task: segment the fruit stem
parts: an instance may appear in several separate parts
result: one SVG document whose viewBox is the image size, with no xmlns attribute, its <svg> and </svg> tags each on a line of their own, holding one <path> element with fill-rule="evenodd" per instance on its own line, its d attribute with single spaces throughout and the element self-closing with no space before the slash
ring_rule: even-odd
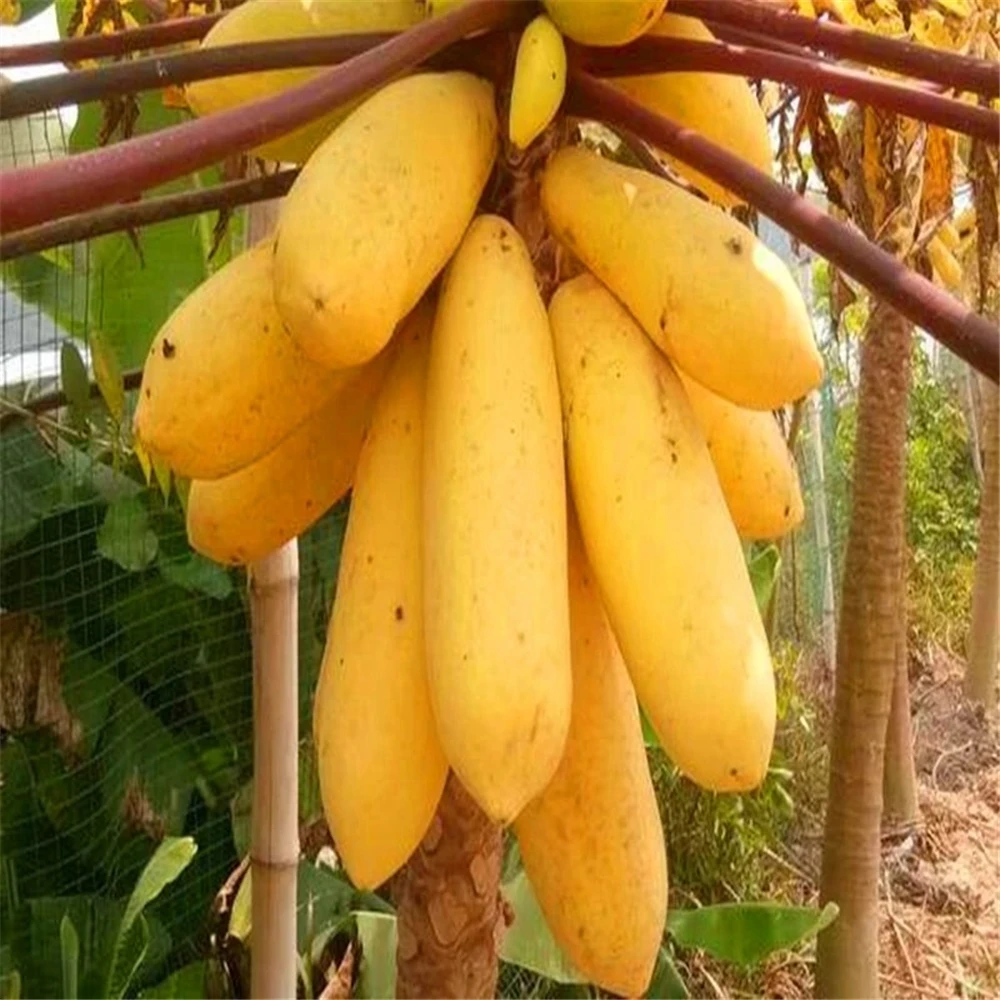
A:
<svg viewBox="0 0 1000 1000">
<path fill-rule="evenodd" d="M 1000 113 L 985 107 L 973 105 L 916 87 L 876 77 L 866 72 L 823 62 L 804 50 L 805 58 L 765 49 L 731 45 L 723 42 L 644 36 L 622 49 L 585 49 L 579 46 L 567 47 L 582 69 L 598 77 L 636 76 L 647 74 L 693 70 L 768 79 L 821 91 L 965 133 L 995 145 L 1000 141 Z"/>
<path fill-rule="evenodd" d="M 23 45 L 0 46 L 0 64 L 1 68 L 52 63 L 70 63 L 102 57 L 119 56 L 135 51 L 166 46 L 182 42 L 201 39 L 225 12 L 195 17 L 184 17 L 103 34 L 98 34 Z"/>
<path fill-rule="evenodd" d="M 528 4 L 507 0 L 470 0 L 440 17 L 423 22 L 321 74 L 307 82 L 267 98 L 95 150 L 39 165 L 5 171 L 0 191 L 0 213 L 5 231 L 11 232 L 110 203 L 137 197 L 145 190 L 203 168 L 237 152 L 248 151 L 292 131 L 384 83 L 469 34 L 514 22 Z"/>
<path fill-rule="evenodd" d="M 670 0 L 670 12 L 702 20 L 710 27 L 716 23 L 755 32 L 776 40 L 793 42 L 819 49 L 830 54 L 932 81 L 949 87 L 973 92 L 988 97 L 1000 97 L 1000 77 L 995 62 L 899 40 L 777 9 L 755 0 Z"/>
<path fill-rule="evenodd" d="M 282 196 L 288 191 L 299 173 L 299 169 L 286 169 L 270 175 L 221 183 L 205 188 L 118 205 L 112 205 L 26 229 L 0 237 L 0 261 L 121 230 L 129 230 L 155 223 L 215 210 L 232 208 Z"/>
<path fill-rule="evenodd" d="M 604 121 L 608 126 L 626 128 L 653 145 L 741 196 L 752 206 L 862 284 L 995 383 L 1000 379 L 1000 332 L 994 325 L 843 223 L 831 217 L 815 205 L 697 133 L 650 111 L 607 83 L 575 68 L 570 68 L 565 107 L 569 113 Z"/>
</svg>

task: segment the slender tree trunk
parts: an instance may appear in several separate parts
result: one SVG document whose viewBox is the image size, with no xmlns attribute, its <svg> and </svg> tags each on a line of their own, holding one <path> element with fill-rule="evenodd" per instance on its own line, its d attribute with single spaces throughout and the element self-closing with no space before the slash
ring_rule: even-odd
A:
<svg viewBox="0 0 1000 1000">
<path fill-rule="evenodd" d="M 896 642 L 896 657 L 890 713 L 887 732 L 883 784 L 883 823 L 890 828 L 904 827 L 915 823 L 918 813 L 918 793 L 911 721 L 908 663 L 908 651 L 905 606 L 905 601 L 900 616 Z M 901 591 L 906 594 L 905 570 Z"/>
<path fill-rule="evenodd" d="M 494 998 L 497 984 L 499 940 L 505 926 L 500 889 L 502 846 L 500 828 L 489 821 L 452 772 L 449 777 L 436 815 L 424 839 L 399 876 L 395 889 L 398 917 L 397 998 Z"/>
<path fill-rule="evenodd" d="M 875 304 L 862 349 L 853 502 L 845 559 L 836 678 L 836 694 L 821 880 L 821 902 L 836 901 L 840 914 L 818 943 L 816 996 L 825 997 L 878 997 L 878 888 L 884 747 L 898 653 L 903 549 L 906 420 L 909 379 L 911 330 L 905 319 L 882 304 Z"/>
<path fill-rule="evenodd" d="M 984 428 L 988 435 L 991 429 L 981 427 L 981 411 L 979 398 L 980 394 L 976 372 L 967 364 L 962 363 L 963 370 L 959 377 L 960 397 L 969 432 L 970 442 L 970 451 L 977 480 L 982 490 L 984 483 L 984 472 L 982 456 L 982 433 Z"/>
<path fill-rule="evenodd" d="M 998 418 L 998 392 L 996 386 L 983 379 L 981 389 L 984 406 L 982 434 L 984 474 L 980 505 L 979 535 L 968 646 L 965 688 L 969 697 L 982 704 L 990 714 L 997 710 L 998 622 L 1000 614 L 1000 453 Z"/>
<path fill-rule="evenodd" d="M 820 403 L 818 397 L 810 400 L 808 404 L 810 439 L 815 475 L 815 486 L 810 497 L 810 503 L 815 521 L 817 550 L 822 578 L 822 603 L 821 626 L 822 642 L 826 669 L 832 672 L 836 661 L 836 607 L 833 578 L 832 550 L 830 540 L 823 452 L 822 425 L 820 418 Z"/>
</svg>

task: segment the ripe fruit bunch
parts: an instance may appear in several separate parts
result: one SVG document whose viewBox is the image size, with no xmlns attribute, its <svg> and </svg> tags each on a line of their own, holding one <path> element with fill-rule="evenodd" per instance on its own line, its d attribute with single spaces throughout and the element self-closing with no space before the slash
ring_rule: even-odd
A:
<svg viewBox="0 0 1000 1000">
<path fill-rule="evenodd" d="M 782 261 L 726 210 L 734 198 L 689 171 L 686 178 L 716 202 L 579 145 L 546 146 L 534 183 L 544 228 L 561 249 L 562 273 L 537 275 L 533 245 L 488 201 L 489 181 L 507 169 L 503 149 L 530 147 L 558 113 L 565 76 L 563 33 L 589 44 L 621 44 L 644 30 L 702 34 L 702 25 L 663 13 L 663 1 L 551 2 L 522 35 L 509 98 L 475 72 L 418 70 L 391 81 L 327 123 L 275 144 L 269 155 L 305 162 L 270 235 L 227 264 L 184 300 L 158 333 L 146 363 L 135 423 L 140 442 L 191 484 L 186 525 L 194 548 L 221 563 L 248 564 L 299 535 L 350 490 L 351 504 L 313 717 L 324 805 L 338 852 L 358 886 L 379 886 L 405 863 L 429 827 L 450 767 L 492 820 L 513 826 L 527 871 L 554 935 L 579 971 L 606 989 L 635 996 L 647 988 L 668 905 L 665 846 L 641 731 L 639 704 L 677 767 L 704 788 L 731 793 L 754 788 L 766 773 L 775 727 L 775 689 L 768 644 L 745 565 L 742 540 L 778 537 L 801 523 L 803 507 L 795 467 L 773 413 L 818 385 L 822 368 L 802 296 Z M 767 165 L 767 126 L 743 81 L 691 73 L 618 80 L 640 100 L 714 134 L 741 155 Z M 219 36 L 297 33 L 323 5 L 251 0 L 218 23 Z M 418 15 L 405 0 L 330 2 L 325 30 L 377 30 Z M 191 105 L 217 108 L 296 82 L 287 75 L 259 75 L 198 86 Z M 502 140 L 498 104 L 508 109 L 508 144 Z"/>
</svg>

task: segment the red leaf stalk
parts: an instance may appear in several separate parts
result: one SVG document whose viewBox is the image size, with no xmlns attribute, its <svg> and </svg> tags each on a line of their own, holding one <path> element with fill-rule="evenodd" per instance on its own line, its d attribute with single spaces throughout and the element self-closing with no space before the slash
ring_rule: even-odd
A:
<svg viewBox="0 0 1000 1000">
<path fill-rule="evenodd" d="M 1000 74 L 994 62 L 882 36 L 843 25 L 817 20 L 779 9 L 758 0 L 670 0 L 669 12 L 701 19 L 710 25 L 717 23 L 758 33 L 779 40 L 803 44 L 837 56 L 932 81 L 962 91 L 977 93 L 987 97 L 1000 97 Z"/>
<path fill-rule="evenodd" d="M 294 88 L 265 99 L 96 150 L 36 166 L 5 171 L 0 189 L 0 231 L 11 232 L 103 205 L 138 197 L 143 191 L 205 167 L 239 151 L 247 151 L 294 130 L 405 71 L 468 34 L 514 22 L 526 5 L 508 0 L 472 0 L 436 19 L 428 20 Z"/>
<path fill-rule="evenodd" d="M 701 71 L 768 79 L 833 94 L 977 137 L 995 145 L 1000 143 L 1000 113 L 985 107 L 967 104 L 927 90 L 876 77 L 866 72 L 834 65 L 811 57 L 804 58 L 779 52 L 718 42 L 651 36 L 644 36 L 622 49 L 603 49 L 572 46 L 572 52 L 581 67 L 595 76 L 615 77 L 679 71 Z"/>
</svg>

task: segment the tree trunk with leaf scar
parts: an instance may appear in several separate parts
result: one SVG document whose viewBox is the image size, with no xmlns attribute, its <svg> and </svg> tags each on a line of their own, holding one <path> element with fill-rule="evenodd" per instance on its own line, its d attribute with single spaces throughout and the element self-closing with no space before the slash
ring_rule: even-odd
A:
<svg viewBox="0 0 1000 1000">
<path fill-rule="evenodd" d="M 451 772 L 430 829 L 402 872 L 394 889 L 398 913 L 397 998 L 494 998 L 498 974 L 498 944 L 505 926 L 505 912 L 500 893 L 502 843 L 500 827 L 490 821 Z"/>
</svg>

